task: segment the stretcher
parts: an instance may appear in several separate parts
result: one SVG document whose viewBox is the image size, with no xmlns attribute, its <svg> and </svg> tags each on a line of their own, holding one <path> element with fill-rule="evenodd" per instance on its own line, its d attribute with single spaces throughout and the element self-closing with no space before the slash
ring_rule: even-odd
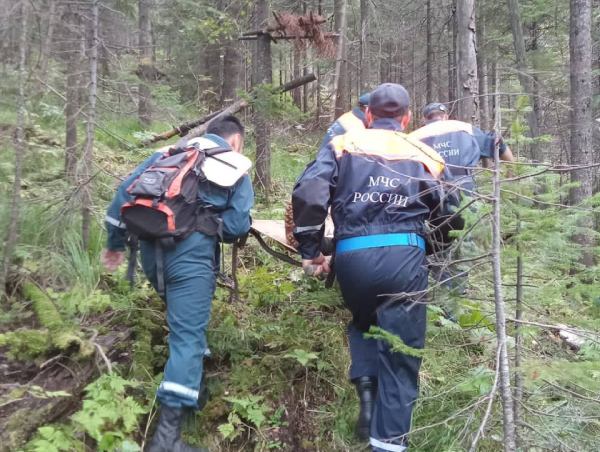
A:
<svg viewBox="0 0 600 452">
<path fill-rule="evenodd" d="M 253 220 L 250 234 L 255 237 L 259 244 L 267 253 L 276 258 L 295 266 L 301 267 L 301 262 L 293 258 L 270 247 L 264 238 L 267 238 L 271 240 L 286 251 L 293 253 L 297 253 L 297 251 L 288 241 L 286 234 L 285 224 L 284 220 Z"/>
</svg>

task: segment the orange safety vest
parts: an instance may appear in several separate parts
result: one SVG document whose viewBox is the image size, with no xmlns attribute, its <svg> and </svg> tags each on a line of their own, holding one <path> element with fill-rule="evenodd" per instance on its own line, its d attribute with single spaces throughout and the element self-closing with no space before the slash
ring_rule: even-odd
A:
<svg viewBox="0 0 600 452">
<path fill-rule="evenodd" d="M 417 161 L 424 165 L 435 178 L 440 178 L 445 166 L 443 158 L 437 152 L 427 145 L 401 132 L 379 129 L 365 129 L 357 131 L 353 131 L 334 137 L 331 143 L 334 152 L 338 160 L 345 153 L 379 156 L 391 161 L 398 160 L 410 160 Z"/>
<path fill-rule="evenodd" d="M 359 118 L 351 111 L 350 111 L 343 114 L 336 120 L 345 130 L 347 132 L 355 130 L 362 130 L 366 128 L 364 122 Z"/>
</svg>

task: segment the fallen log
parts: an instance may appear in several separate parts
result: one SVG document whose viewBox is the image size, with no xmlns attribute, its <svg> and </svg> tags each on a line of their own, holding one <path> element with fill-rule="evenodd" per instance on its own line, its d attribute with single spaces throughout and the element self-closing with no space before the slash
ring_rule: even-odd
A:
<svg viewBox="0 0 600 452">
<path fill-rule="evenodd" d="M 182 136 L 186 135 L 193 128 L 205 123 L 213 118 L 221 112 L 219 111 L 213 112 L 198 119 L 184 123 L 179 126 L 174 126 L 174 128 L 170 130 L 154 135 L 150 138 L 142 141 L 142 145 L 146 146 L 156 142 L 161 141 L 167 140 L 177 135 Z"/>
<path fill-rule="evenodd" d="M 123 327 L 120 331 L 113 331 L 109 334 L 97 337 L 94 342 L 98 349 L 97 354 L 85 360 L 76 360 L 64 355 L 60 355 L 45 362 L 35 369 L 28 369 L 28 372 L 35 372 L 35 377 L 25 384 L 9 382 L 6 377 L 0 387 L 0 452 L 18 450 L 36 431 L 38 427 L 54 422 L 69 415 L 80 407 L 83 391 L 100 373 L 100 366 L 108 360 L 118 360 L 126 351 L 123 347 L 132 332 Z"/>
<path fill-rule="evenodd" d="M 250 105 L 251 101 L 244 99 L 240 99 L 228 107 L 219 111 L 204 116 L 193 121 L 187 122 L 170 130 L 157 134 L 141 143 L 144 147 L 156 142 L 166 140 L 178 135 L 186 140 L 203 135 L 206 131 L 211 121 L 229 115 L 236 113 Z M 286 92 L 294 89 L 316 80 L 316 76 L 311 73 L 299 78 L 295 79 L 276 88 L 273 92 L 274 94 Z M 250 99 L 254 96 L 251 92 Z M 183 143 L 182 139 L 178 144 Z"/>
</svg>

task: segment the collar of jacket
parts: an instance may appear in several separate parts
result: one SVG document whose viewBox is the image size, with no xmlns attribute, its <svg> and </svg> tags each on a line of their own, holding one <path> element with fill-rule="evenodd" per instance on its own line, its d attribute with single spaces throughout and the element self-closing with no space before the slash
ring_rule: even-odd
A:
<svg viewBox="0 0 600 452">
<path fill-rule="evenodd" d="M 398 131 L 404 130 L 399 122 L 392 118 L 377 118 L 371 125 L 370 129 L 378 129 Z"/>
<path fill-rule="evenodd" d="M 221 137 L 217 135 L 208 133 L 210 134 L 206 134 L 202 137 L 208 139 L 216 144 L 220 147 L 228 149 L 231 149 L 231 147 L 227 141 Z"/>
</svg>

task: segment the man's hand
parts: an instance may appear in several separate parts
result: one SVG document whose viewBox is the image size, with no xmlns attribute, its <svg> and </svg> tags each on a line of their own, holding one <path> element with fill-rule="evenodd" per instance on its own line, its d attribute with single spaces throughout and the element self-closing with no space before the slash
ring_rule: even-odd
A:
<svg viewBox="0 0 600 452">
<path fill-rule="evenodd" d="M 302 265 L 303 269 L 306 275 L 311 276 L 316 276 L 316 277 L 330 273 L 329 258 L 325 257 L 323 254 L 319 254 L 316 258 L 310 259 L 302 259 Z"/>
<path fill-rule="evenodd" d="M 105 269 L 110 272 L 114 272 L 125 260 L 125 251 L 115 251 L 107 249 L 104 249 L 101 254 L 101 262 Z"/>
</svg>

